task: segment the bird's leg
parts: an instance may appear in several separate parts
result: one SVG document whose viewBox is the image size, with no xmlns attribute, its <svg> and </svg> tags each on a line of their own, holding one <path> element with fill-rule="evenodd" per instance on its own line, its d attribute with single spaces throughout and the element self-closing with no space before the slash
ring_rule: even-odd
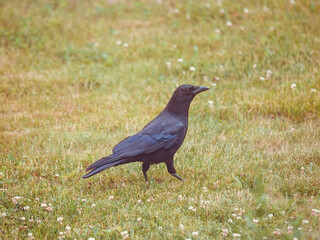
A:
<svg viewBox="0 0 320 240">
<path fill-rule="evenodd" d="M 184 179 L 183 179 L 179 176 L 176 174 L 176 171 L 173 164 L 173 160 L 172 160 L 168 162 L 166 162 L 168 172 L 173 176 L 182 181 L 184 181 Z"/>
<path fill-rule="evenodd" d="M 142 169 L 145 179 L 146 182 L 148 182 L 148 178 L 146 173 L 150 167 L 150 164 L 145 162 L 142 164 Z"/>
</svg>

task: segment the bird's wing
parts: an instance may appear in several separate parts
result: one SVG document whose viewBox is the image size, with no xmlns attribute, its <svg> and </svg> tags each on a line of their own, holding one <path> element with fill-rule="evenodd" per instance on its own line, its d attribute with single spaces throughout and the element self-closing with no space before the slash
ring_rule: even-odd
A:
<svg viewBox="0 0 320 240">
<path fill-rule="evenodd" d="M 136 156 L 140 154 L 147 154 L 151 153 L 160 149 L 167 149 L 173 146 L 179 139 L 178 134 L 167 134 L 160 132 L 161 133 L 149 134 L 137 134 L 129 137 L 125 139 L 116 145 L 113 149 L 113 153 L 119 156 L 126 157 L 131 157 Z"/>
</svg>

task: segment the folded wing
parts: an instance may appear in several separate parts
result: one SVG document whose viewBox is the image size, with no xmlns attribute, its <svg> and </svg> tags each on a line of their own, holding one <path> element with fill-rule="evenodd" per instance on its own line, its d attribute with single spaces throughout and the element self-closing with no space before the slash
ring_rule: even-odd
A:
<svg viewBox="0 0 320 240">
<path fill-rule="evenodd" d="M 178 134 L 165 134 L 162 132 L 154 134 L 137 134 L 129 137 L 125 139 L 116 145 L 113 149 L 113 154 L 107 157 L 101 159 L 90 165 L 86 170 L 88 171 L 93 170 L 83 177 L 88 177 L 93 175 L 106 169 L 116 165 L 125 164 L 127 159 L 133 157 L 146 154 L 149 154 L 161 149 L 167 149 L 175 145 L 178 141 Z"/>
</svg>

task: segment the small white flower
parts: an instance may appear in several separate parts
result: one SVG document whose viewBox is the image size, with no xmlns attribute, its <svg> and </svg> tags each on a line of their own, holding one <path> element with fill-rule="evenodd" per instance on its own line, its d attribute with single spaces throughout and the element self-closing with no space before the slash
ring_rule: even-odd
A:
<svg viewBox="0 0 320 240">
<path fill-rule="evenodd" d="M 241 55 L 242 55 L 242 51 L 238 51 L 238 54 Z"/>
<path fill-rule="evenodd" d="M 5 213 L 1 213 L 2 218 L 3 217 L 6 217 L 8 215 Z"/>
<path fill-rule="evenodd" d="M 71 227 L 70 226 L 66 226 L 66 229 L 69 233 L 71 231 Z"/>
<path fill-rule="evenodd" d="M 241 219 L 241 216 L 237 216 L 236 219 L 239 219 L 237 220 Z"/>
<path fill-rule="evenodd" d="M 41 207 L 47 207 L 47 204 L 45 203 L 41 203 Z"/>
<path fill-rule="evenodd" d="M 123 42 L 119 40 L 117 41 L 116 42 L 117 45 L 121 45 L 122 43 Z"/>
<path fill-rule="evenodd" d="M 212 86 L 215 87 L 218 85 L 216 83 L 212 83 Z"/>
<path fill-rule="evenodd" d="M 179 195 L 178 198 L 180 201 L 183 200 L 183 196 L 181 195 Z"/>
<path fill-rule="evenodd" d="M 236 238 L 240 238 L 241 236 L 241 235 L 237 233 L 233 233 L 233 237 Z"/>
<path fill-rule="evenodd" d="M 50 207 L 50 206 L 45 209 L 50 212 L 53 210 L 52 207 Z"/>
<path fill-rule="evenodd" d="M 296 88 L 296 84 L 294 82 L 292 85 L 291 83 L 291 88 L 294 89 Z"/>
<path fill-rule="evenodd" d="M 290 0 L 290 4 L 294 5 L 295 4 L 295 0 Z"/>
<path fill-rule="evenodd" d="M 221 80 L 220 79 L 220 78 L 216 76 L 213 78 L 217 81 Z"/>
<path fill-rule="evenodd" d="M 255 70 L 257 68 L 257 64 L 254 64 L 253 67 Z"/>
<path fill-rule="evenodd" d="M 228 222 L 231 223 L 234 221 L 232 219 L 228 219 Z"/>
<path fill-rule="evenodd" d="M 238 208 L 234 208 L 234 211 L 238 211 L 239 209 Z"/>
<path fill-rule="evenodd" d="M 25 219 L 25 217 L 21 217 L 21 220 L 24 221 Z"/>
<path fill-rule="evenodd" d="M 191 206 L 187 209 L 192 210 L 193 208 L 193 206 Z"/>
<path fill-rule="evenodd" d="M 293 226 L 288 226 L 288 230 L 293 230 Z"/>
<path fill-rule="evenodd" d="M 296 228 L 300 231 L 302 230 L 302 227 L 300 227 Z"/>
<path fill-rule="evenodd" d="M 179 13 L 179 9 L 174 9 L 173 12 L 175 13 Z"/>
<path fill-rule="evenodd" d="M 298 240 L 298 238 L 293 238 L 293 240 Z"/>
<path fill-rule="evenodd" d="M 266 79 L 264 77 L 260 76 L 260 80 L 264 81 Z"/>
<path fill-rule="evenodd" d="M 32 237 L 33 235 L 33 233 L 28 233 L 28 237 Z"/>
<path fill-rule="evenodd" d="M 177 61 L 181 63 L 182 61 L 183 63 L 183 59 L 181 58 L 180 57 Z"/>
<path fill-rule="evenodd" d="M 182 224 L 180 224 L 179 227 L 182 231 L 184 229 L 184 225 Z"/>
<path fill-rule="evenodd" d="M 171 62 L 166 62 L 167 68 L 171 68 Z"/>
<path fill-rule="evenodd" d="M 192 236 L 198 236 L 198 231 L 194 231 L 196 232 L 192 232 Z"/>
<path fill-rule="evenodd" d="M 222 8 L 219 9 L 220 14 L 224 14 L 225 12 L 226 11 Z"/>
<path fill-rule="evenodd" d="M 211 6 L 210 3 L 206 3 L 205 5 L 207 8 L 211 8 L 209 7 Z"/>
<path fill-rule="evenodd" d="M 309 220 L 304 220 L 302 221 L 304 224 L 308 224 L 309 222 Z"/>
<path fill-rule="evenodd" d="M 109 200 L 113 200 L 114 198 L 115 197 L 111 196 L 110 195 Z"/>
<path fill-rule="evenodd" d="M 61 217 L 57 218 L 57 220 L 58 222 L 62 222 L 63 218 L 64 217 Z"/>
<path fill-rule="evenodd" d="M 130 45 L 128 43 L 124 43 L 123 46 L 123 47 L 127 47 L 126 48 Z"/>
<path fill-rule="evenodd" d="M 95 240 L 95 238 L 91 237 L 89 238 L 87 239 L 89 240 Z"/>
<path fill-rule="evenodd" d="M 136 202 L 138 203 L 142 203 L 142 200 L 140 199 Z"/>
<path fill-rule="evenodd" d="M 195 66 L 194 68 L 193 66 L 188 69 L 191 71 L 196 71 Z"/>
<path fill-rule="evenodd" d="M 159 230 L 162 230 L 164 228 L 161 226 L 159 226 Z"/>
<path fill-rule="evenodd" d="M 81 199 L 82 202 L 86 202 L 86 199 Z"/>
<path fill-rule="evenodd" d="M 271 218 L 273 217 L 273 214 L 270 213 L 269 215 L 268 213 L 268 217 Z"/>
<path fill-rule="evenodd" d="M 249 9 L 248 8 L 244 8 L 243 11 L 246 15 L 247 14 L 249 13 Z"/>
<path fill-rule="evenodd" d="M 215 28 L 215 33 L 220 34 L 221 34 L 221 30 L 217 28 L 216 30 Z"/>
<path fill-rule="evenodd" d="M 137 220 L 139 222 L 141 222 L 141 217 L 138 217 Z"/>
<path fill-rule="evenodd" d="M 238 215 L 234 213 L 234 214 L 231 215 L 234 217 L 236 217 Z"/>
<path fill-rule="evenodd" d="M 221 235 L 225 237 L 227 237 L 229 233 L 228 229 L 222 229 L 222 231 Z"/>
<path fill-rule="evenodd" d="M 313 88 L 311 88 L 311 92 L 316 92 L 317 90 Z"/>
<path fill-rule="evenodd" d="M 59 174 L 55 174 L 55 177 L 59 177 Z"/>
<path fill-rule="evenodd" d="M 253 219 L 253 223 L 258 223 L 260 221 L 257 219 Z"/>
<path fill-rule="evenodd" d="M 22 208 L 26 211 L 30 210 L 29 209 L 29 206 L 27 206 Z"/>
<path fill-rule="evenodd" d="M 123 231 L 120 233 L 123 237 L 123 235 L 127 235 L 128 233 L 128 231 Z"/>
<path fill-rule="evenodd" d="M 232 22 L 230 20 L 226 22 L 227 27 L 228 26 L 232 26 Z"/>
<path fill-rule="evenodd" d="M 42 221 L 41 220 L 37 220 L 37 223 L 41 223 Z"/>
<path fill-rule="evenodd" d="M 195 208 L 193 208 L 192 211 L 194 211 L 194 212 L 198 210 Z"/>
<path fill-rule="evenodd" d="M 60 235 L 63 235 L 65 233 L 63 232 L 59 232 Z"/>
</svg>

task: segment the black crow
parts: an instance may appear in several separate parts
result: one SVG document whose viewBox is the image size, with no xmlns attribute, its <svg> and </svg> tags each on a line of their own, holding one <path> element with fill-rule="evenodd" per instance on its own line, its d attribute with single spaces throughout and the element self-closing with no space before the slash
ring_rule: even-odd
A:
<svg viewBox="0 0 320 240">
<path fill-rule="evenodd" d="M 146 172 L 147 172 L 151 164 L 158 164 L 162 162 L 166 163 L 168 172 L 173 176 L 183 181 L 183 179 L 177 175 L 174 166 L 173 159 L 174 155 L 183 143 L 187 132 L 188 124 L 188 113 L 190 104 L 194 97 L 199 93 L 207 90 L 210 88 L 190 85 L 181 85 L 176 89 L 164 110 L 154 119 L 144 127 L 141 131 L 134 135 L 126 138 L 116 145 L 113 149 L 113 153 L 109 156 L 102 158 L 89 166 L 86 170 L 91 172 L 84 175 L 82 178 L 87 178 L 111 167 L 138 161 L 143 163 L 142 166 L 142 170 L 146 181 L 148 181 Z"/>
</svg>

